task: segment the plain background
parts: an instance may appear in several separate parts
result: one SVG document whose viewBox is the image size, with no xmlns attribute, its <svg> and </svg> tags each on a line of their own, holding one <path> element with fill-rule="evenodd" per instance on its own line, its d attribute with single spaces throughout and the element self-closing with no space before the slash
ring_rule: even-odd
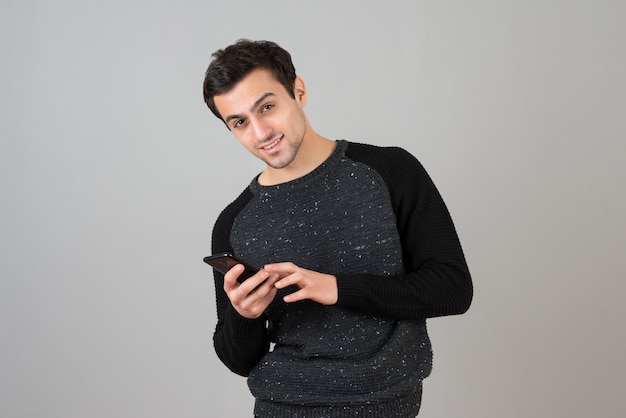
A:
<svg viewBox="0 0 626 418">
<path fill-rule="evenodd" d="M 209 112 L 202 100 L 201 83 L 212 52 L 241 38 L 272 39 L 291 51 L 298 72 L 308 86 L 308 115 L 316 131 L 325 136 L 375 144 L 403 146 L 419 158 L 434 179 L 453 215 L 475 282 L 475 301 L 467 315 L 429 320 L 435 355 L 434 374 L 426 380 L 421 417 L 624 417 L 626 369 L 625 283 L 626 213 L 626 7 L 623 1 L 544 0 L 540 1 L 191 1 L 1 0 L 0 5 L 0 176 L 0 333 L 0 416 L 8 418 L 250 417 L 253 403 L 244 379 L 229 373 L 211 348 L 216 309 L 210 269 L 200 261 L 210 252 L 210 233 L 215 217 L 262 168 Z"/>
</svg>

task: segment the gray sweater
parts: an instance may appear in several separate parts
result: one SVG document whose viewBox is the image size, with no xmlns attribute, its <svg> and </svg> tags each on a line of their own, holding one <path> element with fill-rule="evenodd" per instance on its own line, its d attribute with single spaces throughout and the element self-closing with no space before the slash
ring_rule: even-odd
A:
<svg viewBox="0 0 626 418">
<path fill-rule="evenodd" d="M 424 320 L 428 317 L 465 312 L 471 300 L 471 279 L 449 214 L 430 179 L 412 156 L 399 148 L 382 148 L 339 141 L 336 150 L 326 162 L 304 177 L 276 186 L 260 186 L 256 180 L 220 215 L 213 232 L 213 252 L 231 251 L 256 266 L 289 260 L 304 268 L 335 275 L 338 281 L 339 302 L 328 307 L 308 300 L 286 305 L 281 297 L 294 289 L 282 290 L 260 320 L 249 320 L 239 316 L 229 303 L 221 287 L 224 278 L 216 273 L 216 289 L 218 304 L 218 324 L 214 338 L 218 355 L 234 372 L 249 376 L 248 385 L 256 400 L 255 415 L 267 417 L 341 417 L 345 416 L 414 417 L 419 410 L 422 380 L 431 372 L 432 354 Z"/>
</svg>

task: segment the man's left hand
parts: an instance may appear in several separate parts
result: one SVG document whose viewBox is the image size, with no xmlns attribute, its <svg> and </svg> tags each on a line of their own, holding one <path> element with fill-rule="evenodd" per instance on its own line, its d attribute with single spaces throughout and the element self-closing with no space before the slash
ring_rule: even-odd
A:
<svg viewBox="0 0 626 418">
<path fill-rule="evenodd" d="M 290 262 L 270 264 L 263 267 L 268 273 L 277 273 L 280 278 L 274 285 L 279 289 L 292 285 L 296 285 L 299 290 L 284 297 L 284 301 L 288 303 L 309 299 L 324 305 L 332 305 L 336 303 L 338 299 L 338 291 L 336 277 L 332 275 L 317 272 L 301 268 Z"/>
</svg>

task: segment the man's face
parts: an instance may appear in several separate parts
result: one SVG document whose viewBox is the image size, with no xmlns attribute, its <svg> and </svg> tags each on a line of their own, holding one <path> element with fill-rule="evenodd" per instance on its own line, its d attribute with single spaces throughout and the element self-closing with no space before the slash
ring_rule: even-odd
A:
<svg viewBox="0 0 626 418">
<path fill-rule="evenodd" d="M 261 69 L 253 71 L 238 83 L 229 92 L 214 97 L 215 104 L 224 121 L 241 144 L 270 167 L 274 169 L 280 169 L 289 166 L 295 158 L 306 133 L 306 119 L 302 108 L 305 103 L 305 95 L 304 86 L 300 79 L 296 79 L 295 89 L 296 99 L 292 98 L 282 85 L 266 70 Z"/>
</svg>

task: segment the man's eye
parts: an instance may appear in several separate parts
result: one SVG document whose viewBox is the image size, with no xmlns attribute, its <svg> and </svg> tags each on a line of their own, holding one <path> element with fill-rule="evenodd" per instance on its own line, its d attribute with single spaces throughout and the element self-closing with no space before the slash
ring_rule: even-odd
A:
<svg viewBox="0 0 626 418">
<path fill-rule="evenodd" d="M 269 110 L 275 106 L 272 104 L 264 104 L 266 105 L 262 106 L 262 112 L 264 112 L 268 110 Z"/>
<path fill-rule="evenodd" d="M 243 125 L 245 121 L 242 119 L 238 119 L 240 120 L 235 121 L 233 125 L 234 128 L 238 127 Z"/>
</svg>

